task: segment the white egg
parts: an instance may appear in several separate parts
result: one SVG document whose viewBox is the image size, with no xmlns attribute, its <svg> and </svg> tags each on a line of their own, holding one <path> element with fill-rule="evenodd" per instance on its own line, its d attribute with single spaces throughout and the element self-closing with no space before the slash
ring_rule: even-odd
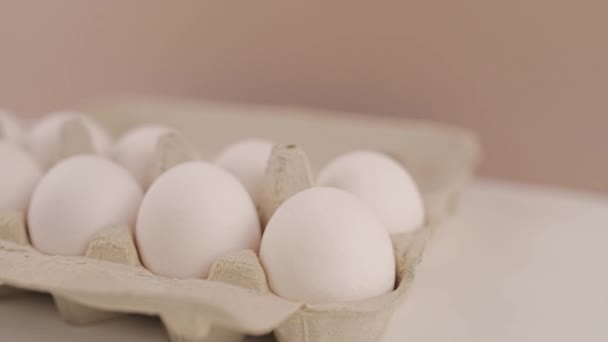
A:
<svg viewBox="0 0 608 342">
<path fill-rule="evenodd" d="M 402 165 L 392 158 L 382 153 L 370 151 L 356 151 L 342 155 L 331 161 L 322 169 L 318 177 L 318 184 L 322 186 L 335 187 L 349 192 L 360 198 L 364 202 L 373 210 L 391 234 L 409 232 L 420 228 L 424 221 L 424 209 L 422 199 L 414 180 Z"/>
<path fill-rule="evenodd" d="M 56 255 L 84 255 L 89 243 L 97 232 L 112 225 L 125 224 L 134 225 L 139 205 L 143 195 L 140 187 L 132 176 L 122 167 L 100 156 L 88 155 L 78 155 L 61 161 L 51 168 L 41 180 L 33 193 L 28 214 L 28 225 L 33 246 L 44 253 Z"/>
<path fill-rule="evenodd" d="M 18 210 L 25 211 L 27 209 L 31 195 L 42 174 L 41 168 L 31 155 L 30 155 L 20 147 L 9 143 L 0 141 L 0 210 Z"/>
<path fill-rule="evenodd" d="M 50 167 L 59 151 L 61 140 L 61 136 L 63 125 L 70 120 L 75 119 L 80 119 L 90 134 L 95 152 L 99 154 L 103 154 L 107 152 L 111 142 L 110 134 L 96 121 L 82 113 L 76 112 L 55 112 L 49 114 L 38 120 L 30 130 L 26 138 L 26 146 L 34 155 L 39 161 L 44 168 Z"/>
<path fill-rule="evenodd" d="M 269 141 L 261 139 L 249 139 L 240 141 L 228 146 L 219 154 L 215 161 L 217 165 L 225 169 L 237 177 L 245 187 L 256 204 L 260 204 L 262 191 L 262 185 L 268 161 L 272 151 L 273 143 Z"/>
<path fill-rule="evenodd" d="M 265 230 L 260 249 L 260 258 L 267 275 L 270 287 L 278 295 L 290 300 L 312 304 L 354 301 L 372 297 L 387 293 L 393 290 L 395 282 L 395 258 L 391 240 L 386 230 L 371 211 L 356 197 L 346 192 L 332 188 L 318 187 L 299 192 L 281 205 L 271 218 Z"/>
<path fill-rule="evenodd" d="M 0 141 L 7 141 L 14 144 L 21 144 L 23 139 L 24 131 L 22 125 L 17 117 L 13 114 L 7 111 L 0 110 Z"/>
<path fill-rule="evenodd" d="M 175 166 L 157 178 L 144 197 L 139 213 L 136 231 L 138 246 L 143 263 L 152 272 L 164 276 L 178 278 L 206 278 L 213 263 L 219 258 L 231 252 L 245 249 L 258 250 L 261 236 L 261 230 L 255 206 L 244 188 L 235 177 L 217 166 L 201 161 L 192 161 Z"/>
<path fill-rule="evenodd" d="M 152 183 L 154 175 L 154 166 L 156 158 L 156 148 L 158 139 L 163 135 L 173 130 L 168 127 L 157 125 L 148 125 L 135 128 L 130 130 L 121 137 L 114 146 L 111 153 L 113 158 L 130 172 L 145 189 Z"/>
</svg>

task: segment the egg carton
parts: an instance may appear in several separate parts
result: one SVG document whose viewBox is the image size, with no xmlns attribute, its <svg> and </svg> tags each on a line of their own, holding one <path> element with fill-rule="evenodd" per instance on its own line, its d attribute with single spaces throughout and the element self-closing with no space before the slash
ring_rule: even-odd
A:
<svg viewBox="0 0 608 342">
<path fill-rule="evenodd" d="M 235 252 L 216 261 L 206 279 L 172 279 L 152 274 L 141 265 L 131 227 L 120 225 L 104 228 L 91 242 L 84 257 L 51 256 L 40 253 L 29 245 L 25 216 L 23 212 L 5 212 L 0 214 L 0 296 L 23 290 L 46 292 L 52 294 L 59 312 L 65 321 L 75 324 L 90 324 L 124 314 L 156 315 L 160 317 L 172 341 L 240 341 L 244 335 L 262 335 L 273 332 L 279 341 L 293 342 L 352 341 L 380 341 L 392 314 L 405 299 L 417 265 L 441 218 L 451 211 L 459 191 L 471 174 L 475 158 L 461 160 L 455 169 L 437 172 L 442 168 L 455 166 L 445 160 L 454 158 L 456 147 L 446 147 L 443 152 L 437 153 L 437 148 L 431 148 L 432 154 L 423 165 L 409 163 L 408 168 L 419 166 L 428 171 L 418 174 L 426 178 L 421 189 L 427 210 L 427 224 L 413 233 L 392 236 L 397 262 L 397 282 L 395 290 L 388 294 L 357 302 L 313 305 L 292 302 L 273 294 L 268 285 L 264 271 L 255 253 L 247 250 Z M 259 209 L 262 220 L 267 220 L 277 207 L 291 195 L 313 185 L 311 168 L 306 154 L 297 145 L 276 145 L 273 149 L 264 183 L 264 199 Z M 185 142 L 190 140 L 174 132 L 161 137 L 158 143 L 156 173 L 160 174 L 175 164 L 198 158 L 198 150 Z M 90 141 L 83 126 L 77 121 L 65 125 L 62 146 L 55 160 L 91 151 Z M 472 138 L 463 134 L 460 147 L 468 145 Z M 438 173 L 452 175 L 438 178 Z M 478 154 L 475 149 L 467 153 Z"/>
</svg>

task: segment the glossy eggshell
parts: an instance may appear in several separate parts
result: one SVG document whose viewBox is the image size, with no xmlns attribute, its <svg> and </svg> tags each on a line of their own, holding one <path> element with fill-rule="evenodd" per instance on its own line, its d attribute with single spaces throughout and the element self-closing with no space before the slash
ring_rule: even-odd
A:
<svg viewBox="0 0 608 342">
<path fill-rule="evenodd" d="M 346 302 L 360 300 L 384 294 L 393 290 L 395 282 L 395 258 L 392 243 L 388 233 L 372 212 L 356 197 L 344 191 L 331 188 L 318 187 L 305 190 L 291 197 L 278 208 L 266 227 L 260 249 L 260 259 L 266 272 L 271 289 L 278 295 L 293 301 L 312 304 Z"/>
<path fill-rule="evenodd" d="M 373 210 L 389 232 L 391 234 L 410 232 L 419 228 L 423 225 L 425 217 L 422 198 L 415 182 L 408 172 L 399 162 L 384 154 L 372 151 L 356 151 L 339 156 L 327 164 L 320 172 L 318 178 L 318 185 L 338 188 L 351 193 L 359 198 Z"/>
<path fill-rule="evenodd" d="M 143 195 L 140 187 L 132 176 L 122 167 L 102 157 L 90 155 L 78 155 L 59 162 L 44 175 L 33 193 L 28 215 L 28 225 L 33 246 L 44 253 L 56 255 L 84 255 L 89 243 L 97 232 L 112 225 L 125 224 L 134 225 L 138 208 Z"/>
<path fill-rule="evenodd" d="M 213 263 L 219 258 L 231 252 L 245 249 L 258 250 L 261 236 L 261 228 L 255 207 L 247 192 L 237 179 L 224 170 L 212 164 L 201 161 L 191 161 L 173 167 L 157 178 L 146 193 L 140 209 L 136 230 L 137 243 L 143 263 L 148 269 L 157 274 L 175 278 L 206 278 Z"/>
</svg>

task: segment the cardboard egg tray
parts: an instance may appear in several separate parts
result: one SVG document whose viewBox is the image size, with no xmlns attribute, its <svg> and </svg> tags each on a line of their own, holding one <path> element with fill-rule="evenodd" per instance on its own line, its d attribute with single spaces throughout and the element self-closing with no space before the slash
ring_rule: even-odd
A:
<svg viewBox="0 0 608 342">
<path fill-rule="evenodd" d="M 479 146 L 475 136 L 462 129 L 422 122 L 391 119 L 373 120 L 341 113 L 320 113 L 314 110 L 227 105 L 166 100 L 128 99 L 84 106 L 117 135 L 131 127 L 147 123 L 158 123 L 172 126 L 180 132 L 169 133 L 158 140 L 155 170 L 158 174 L 181 162 L 202 157 L 209 158 L 227 144 L 243 138 L 264 137 L 276 141 L 266 172 L 263 201 L 258 210 L 264 223 L 281 203 L 294 193 L 314 185 L 312 169 L 340 153 L 362 148 L 387 152 L 405 164 L 419 185 L 426 208 L 426 225 L 415 232 L 392 236 L 397 260 L 397 283 L 394 292 L 358 302 L 312 305 L 297 303 L 278 297 L 269 288 L 264 271 L 255 253 L 247 250 L 237 251 L 216 261 L 207 279 L 172 279 L 152 274 L 141 265 L 131 227 L 120 225 L 104 228 L 91 242 L 84 257 L 46 256 L 30 246 L 23 212 L 0 212 L 0 296 L 9 296 L 17 290 L 39 291 L 52 294 L 60 314 L 68 323 L 88 324 L 125 314 L 158 315 L 165 325 L 172 341 L 240 341 L 244 335 L 262 335 L 273 332 L 279 341 L 294 342 L 351 341 L 380 341 L 392 314 L 405 300 L 424 250 L 441 221 L 454 210 L 458 195 L 472 174 L 479 155 Z M 75 121 L 64 125 L 63 144 L 55 160 L 92 150 L 90 139 L 81 123 Z"/>
</svg>

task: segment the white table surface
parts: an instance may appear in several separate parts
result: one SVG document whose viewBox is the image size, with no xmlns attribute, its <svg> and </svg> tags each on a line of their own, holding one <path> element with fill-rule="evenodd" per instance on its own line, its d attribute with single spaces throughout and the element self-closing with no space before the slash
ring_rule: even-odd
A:
<svg viewBox="0 0 608 342">
<path fill-rule="evenodd" d="M 387 334 L 386 342 L 409 341 L 465 342 L 478 341 L 564 341 L 608 341 L 608 203 L 608 196 L 485 181 L 474 184 L 464 195 L 460 213 L 444 226 L 421 264 L 408 301 L 395 316 Z M 48 296 L 30 295 L 0 299 L 0 341 L 168 341 L 158 320 L 142 317 L 127 317 L 88 327 L 72 327 L 60 320 Z"/>
</svg>

